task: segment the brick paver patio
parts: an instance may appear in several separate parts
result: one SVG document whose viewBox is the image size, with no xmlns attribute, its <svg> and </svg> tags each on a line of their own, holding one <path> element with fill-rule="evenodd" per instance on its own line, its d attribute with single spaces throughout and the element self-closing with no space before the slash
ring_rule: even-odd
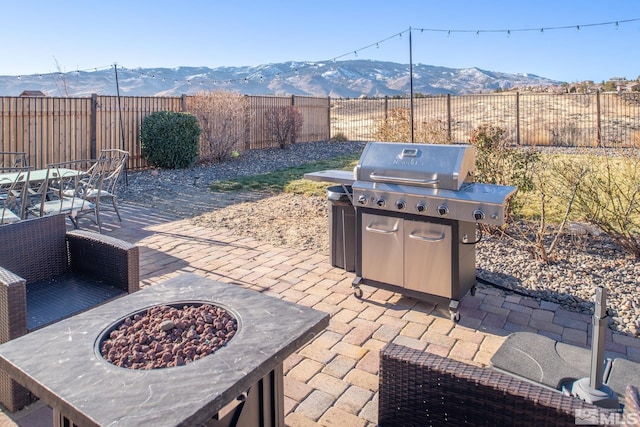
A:
<svg viewBox="0 0 640 427">
<path fill-rule="evenodd" d="M 555 304 L 515 295 L 505 295 L 497 289 L 479 286 L 475 296 L 467 295 L 460 303 L 461 321 L 457 324 L 451 323 L 447 310 L 384 290 L 363 286 L 364 297 L 361 301 L 353 296 L 351 285 L 353 274 L 331 267 L 328 256 L 312 251 L 278 247 L 249 238 L 235 236 L 228 230 L 194 226 L 189 219 L 177 219 L 160 211 L 123 203 L 121 224 L 107 214 L 103 232 L 141 246 L 141 286 L 150 286 L 186 271 L 251 289 L 332 314 L 330 324 L 324 332 L 285 361 L 285 402 L 286 422 L 288 426 L 373 426 L 377 424 L 378 351 L 389 341 L 481 366 L 486 366 L 507 335 L 515 331 L 532 331 L 568 343 L 584 346 L 590 345 L 591 317 L 570 312 Z M 630 336 L 608 333 L 606 349 L 616 356 L 640 362 L 640 340 Z M 0 414 L 0 425 L 35 425 L 49 410 L 37 403 L 18 414 Z"/>
</svg>

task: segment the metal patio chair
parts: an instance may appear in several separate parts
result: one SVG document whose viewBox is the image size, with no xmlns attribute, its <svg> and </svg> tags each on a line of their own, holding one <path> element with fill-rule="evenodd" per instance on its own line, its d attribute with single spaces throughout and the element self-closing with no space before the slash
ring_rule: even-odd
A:
<svg viewBox="0 0 640 427">
<path fill-rule="evenodd" d="M 75 161 L 58 163 L 48 165 L 47 177 L 40 191 L 40 203 L 31 208 L 30 212 L 37 216 L 43 216 L 57 214 L 65 214 L 71 221 L 75 228 L 79 228 L 78 219 L 89 215 L 102 233 L 99 205 L 100 200 L 91 201 L 84 196 L 101 191 L 104 174 L 107 162 L 103 160 L 96 161 L 92 167 L 88 169 L 89 161 L 85 160 L 77 160 Z"/>
<path fill-rule="evenodd" d="M 9 172 L 20 169 L 28 166 L 27 161 L 26 152 L 11 152 L 0 152 L 0 172 Z"/>
<path fill-rule="evenodd" d="M 103 210 L 106 204 L 98 202 L 105 201 L 110 202 L 120 222 L 121 218 L 118 208 L 117 199 L 117 187 L 122 173 L 125 169 L 129 155 L 128 151 L 117 149 L 103 149 L 98 160 L 106 162 L 102 169 L 104 174 L 101 190 L 98 192 L 95 188 L 92 192 L 85 193 L 83 197 L 87 200 L 94 203 Z M 91 167 L 97 167 L 98 163 Z"/>
<path fill-rule="evenodd" d="M 26 206 L 27 206 L 30 168 L 24 167 L 22 168 L 14 168 L 12 172 L 6 173 L 0 173 L 0 224 L 11 223 L 24 219 Z"/>
</svg>

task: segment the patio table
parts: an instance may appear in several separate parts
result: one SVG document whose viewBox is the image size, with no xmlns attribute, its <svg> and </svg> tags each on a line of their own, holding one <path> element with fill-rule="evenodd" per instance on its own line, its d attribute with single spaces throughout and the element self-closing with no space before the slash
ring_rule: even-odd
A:
<svg viewBox="0 0 640 427">
<path fill-rule="evenodd" d="M 218 282 L 192 274 L 184 274 L 175 278 L 139 291 L 0 345 L 0 367 L 54 409 L 54 421 L 63 425 L 73 423 L 84 426 L 161 426 L 196 425 L 241 417 L 257 417 L 256 425 L 279 426 L 284 424 L 283 360 L 328 326 L 329 315 L 310 308 L 291 303 L 234 285 Z M 238 331 L 226 346 L 207 356 L 187 365 L 149 370 L 129 369 L 115 366 L 103 359 L 98 348 L 100 335 L 132 314 L 157 305 L 193 302 L 210 303 L 224 308 L 238 319 Z"/>
<path fill-rule="evenodd" d="M 48 169 L 37 169 L 29 171 L 29 182 L 39 182 L 43 181 L 47 179 L 47 175 Z M 59 175 L 68 176 L 76 175 L 79 176 L 83 175 L 87 172 L 78 170 L 70 169 L 60 168 L 56 170 L 61 174 Z M 7 178 L 10 182 L 18 178 L 20 174 L 25 174 L 22 172 L 4 172 L 0 174 L 0 178 Z M 56 172 L 55 174 L 48 178 L 54 178 L 58 177 Z"/>
</svg>

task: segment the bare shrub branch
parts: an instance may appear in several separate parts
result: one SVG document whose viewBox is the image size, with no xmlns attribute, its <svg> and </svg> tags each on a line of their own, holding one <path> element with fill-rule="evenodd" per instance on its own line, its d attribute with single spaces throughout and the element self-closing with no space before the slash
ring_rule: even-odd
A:
<svg viewBox="0 0 640 427">
<path fill-rule="evenodd" d="M 216 91 L 214 92 L 200 92 L 191 98 L 190 109 L 198 119 L 202 131 L 200 149 L 200 161 L 222 161 L 230 157 L 233 151 L 242 149 L 241 144 L 244 137 L 244 116 L 247 105 L 246 97 L 238 93 L 225 91 Z"/>
<path fill-rule="evenodd" d="M 284 107 L 275 107 L 267 109 L 265 113 L 265 121 L 266 131 L 270 138 L 278 143 L 280 148 L 284 148 L 291 143 L 295 142 L 297 134 L 302 130 L 303 118 L 302 113 L 292 106 L 286 106 Z"/>
<path fill-rule="evenodd" d="M 390 111 L 385 119 L 379 120 L 374 126 L 373 135 L 378 141 L 397 142 L 411 142 L 411 125 L 410 110 L 406 108 L 395 108 Z M 426 121 L 415 124 L 414 137 L 415 142 L 432 143 L 441 143 L 445 144 L 451 142 L 448 136 L 447 123 L 444 121 L 436 119 L 430 121 Z"/>
</svg>

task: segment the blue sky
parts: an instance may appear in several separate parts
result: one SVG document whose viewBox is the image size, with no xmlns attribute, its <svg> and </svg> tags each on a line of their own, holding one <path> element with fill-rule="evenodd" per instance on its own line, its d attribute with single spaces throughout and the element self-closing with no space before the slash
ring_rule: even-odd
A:
<svg viewBox="0 0 640 427">
<path fill-rule="evenodd" d="M 310 61 L 368 59 L 409 63 L 408 29 L 412 28 L 413 62 L 454 68 L 477 67 L 487 70 L 514 73 L 529 73 L 568 82 L 591 80 L 598 82 L 614 77 L 637 78 L 640 74 L 640 21 L 596 26 L 586 25 L 640 18 L 640 0 L 605 1 L 541 0 L 460 0 L 456 1 L 406 0 L 309 1 L 270 0 L 218 1 L 112 0 L 106 1 L 82 0 L 0 0 L 2 15 L 0 39 L 4 41 L 0 59 L 0 75 L 20 75 L 105 68 L 115 63 L 124 68 L 195 66 L 209 67 L 255 65 L 290 61 Z M 562 26 L 572 28 L 541 31 L 536 29 Z M 520 32 L 515 30 L 528 28 L 537 30 Z M 453 30 L 448 33 L 428 30 Z"/>
</svg>

